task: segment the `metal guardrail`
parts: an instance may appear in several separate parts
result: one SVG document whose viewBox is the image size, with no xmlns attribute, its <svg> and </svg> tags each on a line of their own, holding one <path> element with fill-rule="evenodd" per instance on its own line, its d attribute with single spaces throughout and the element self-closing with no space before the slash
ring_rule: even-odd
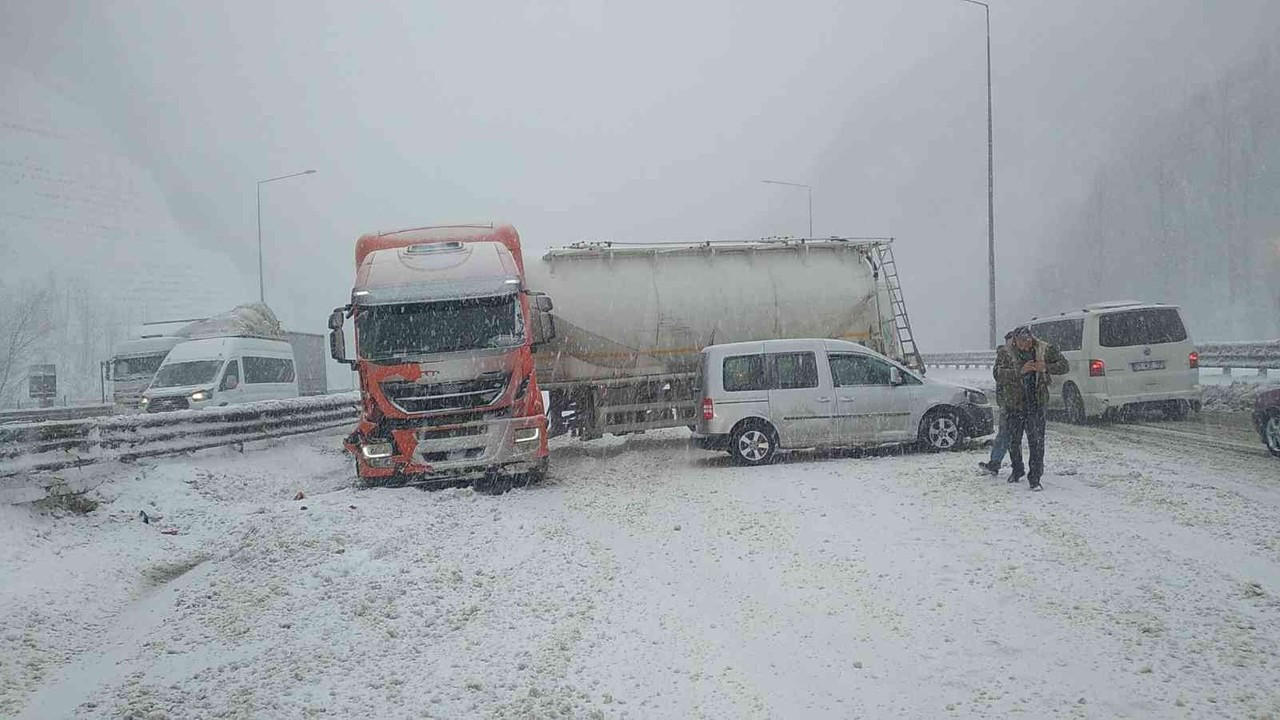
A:
<svg viewBox="0 0 1280 720">
<path fill-rule="evenodd" d="M 1250 342 L 1209 342 L 1197 344 L 1200 367 L 1230 369 L 1252 369 L 1264 372 L 1271 369 L 1280 369 L 1280 341 Z M 927 366 L 950 367 L 991 367 L 995 360 L 995 352 L 990 350 L 941 353 L 925 353 L 922 357 Z"/>
<path fill-rule="evenodd" d="M 268 401 L 211 409 L 5 425 L 0 427 L 0 502 L 25 502 L 44 497 L 50 487 L 65 484 L 61 478 L 47 476 L 51 472 L 112 460 L 131 461 L 139 458 L 191 451 L 311 432 L 355 422 L 358 414 L 359 393 Z"/>
<path fill-rule="evenodd" d="M 63 406 L 50 408 L 37 408 L 0 411 L 0 424 L 20 422 L 24 423 L 54 420 L 66 420 L 105 416 L 113 414 L 116 410 L 112 404 L 95 404 L 91 405 Z"/>
</svg>

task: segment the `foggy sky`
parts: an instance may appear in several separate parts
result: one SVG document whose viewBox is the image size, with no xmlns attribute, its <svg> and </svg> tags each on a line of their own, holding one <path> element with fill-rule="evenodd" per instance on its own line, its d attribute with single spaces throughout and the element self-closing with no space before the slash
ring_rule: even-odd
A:
<svg viewBox="0 0 1280 720">
<path fill-rule="evenodd" d="M 702 2 L 512 4 L 311 2 L 174 4 L 131 2 L 4 2 L 0 17 L 0 61 L 29 71 L 100 114 L 137 162 L 155 175 L 180 223 L 204 246 L 226 252 L 256 286 L 255 180 L 311 168 L 318 174 L 270 185 L 262 192 L 267 298 L 288 327 L 319 332 L 328 310 L 345 302 L 352 281 L 354 239 L 363 231 L 492 218 L 512 222 L 532 249 L 594 238 L 632 241 L 801 235 L 807 230 L 804 191 L 760 183 L 767 178 L 814 184 L 814 234 L 894 236 L 912 323 L 925 350 L 980 348 L 986 343 L 986 90 L 983 9 L 957 0 L 779 3 Z M 1047 231 L 1084 198 L 1099 164 L 1153 119 L 1172 110 L 1280 30 L 1280 7 L 1271 0 L 994 0 L 992 11 L 998 273 L 1001 327 L 1036 312 L 1032 268 L 1040 267 Z"/>
</svg>

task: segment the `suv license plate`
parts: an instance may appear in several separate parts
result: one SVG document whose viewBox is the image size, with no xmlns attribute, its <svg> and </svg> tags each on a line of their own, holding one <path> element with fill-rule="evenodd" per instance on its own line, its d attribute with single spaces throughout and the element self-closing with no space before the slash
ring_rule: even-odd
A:
<svg viewBox="0 0 1280 720">
<path fill-rule="evenodd" d="M 1132 367 L 1133 371 L 1137 371 L 1160 370 L 1165 369 L 1165 362 L 1162 360 L 1157 360 L 1153 361 L 1144 361 L 1132 363 Z"/>
</svg>

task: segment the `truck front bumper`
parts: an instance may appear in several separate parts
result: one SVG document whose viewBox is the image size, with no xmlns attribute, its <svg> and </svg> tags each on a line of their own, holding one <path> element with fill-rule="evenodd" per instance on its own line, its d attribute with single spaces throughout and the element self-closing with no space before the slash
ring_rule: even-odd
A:
<svg viewBox="0 0 1280 720">
<path fill-rule="evenodd" d="M 462 424 L 398 428 L 391 431 L 391 455 L 384 455 L 386 438 L 367 439 L 356 436 L 348 439 L 348 450 L 356 455 L 359 475 L 363 478 L 413 485 L 454 483 L 499 475 L 516 475 L 531 472 L 545 466 L 547 454 L 546 417 L 538 415 L 524 418 L 497 418 Z M 376 456 L 371 456 L 368 448 L 373 448 Z"/>
</svg>

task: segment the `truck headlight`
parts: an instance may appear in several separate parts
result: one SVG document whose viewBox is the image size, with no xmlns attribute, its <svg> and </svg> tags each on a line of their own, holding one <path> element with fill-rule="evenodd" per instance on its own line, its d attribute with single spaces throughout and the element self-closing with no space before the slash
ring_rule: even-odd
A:
<svg viewBox="0 0 1280 720">
<path fill-rule="evenodd" d="M 382 440 L 362 443 L 361 448 L 362 455 L 366 459 L 371 459 L 388 458 L 392 456 L 394 451 L 393 444 L 389 441 Z"/>
<path fill-rule="evenodd" d="M 974 390 L 966 390 L 965 395 L 967 402 L 976 405 L 985 405 L 989 402 L 985 393 Z"/>
<path fill-rule="evenodd" d="M 190 399 L 197 402 L 208 400 L 212 398 L 213 392 L 212 390 L 199 390 L 192 393 Z"/>
<path fill-rule="evenodd" d="M 537 441 L 540 437 L 540 429 L 537 427 L 525 428 L 516 430 L 514 434 L 514 443 L 521 444 Z"/>
</svg>

